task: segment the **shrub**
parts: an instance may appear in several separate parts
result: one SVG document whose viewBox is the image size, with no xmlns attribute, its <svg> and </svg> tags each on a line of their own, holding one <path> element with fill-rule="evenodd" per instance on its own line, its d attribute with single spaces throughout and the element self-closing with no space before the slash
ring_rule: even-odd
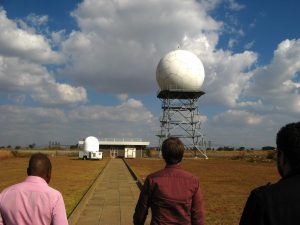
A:
<svg viewBox="0 0 300 225">
<path fill-rule="evenodd" d="M 238 152 L 240 153 L 231 157 L 232 160 L 240 160 L 244 159 L 246 155 L 244 151 L 240 152 Z"/>
<path fill-rule="evenodd" d="M 149 157 L 158 157 L 159 155 L 159 151 L 158 151 L 154 149 L 147 149 L 146 151 L 146 155 Z"/>
<path fill-rule="evenodd" d="M 0 153 L 0 160 L 3 159 L 9 158 L 13 157 L 13 155 L 11 151 L 3 150 L 1 150 Z"/>
<path fill-rule="evenodd" d="M 271 146 L 266 146 L 262 147 L 262 150 L 275 150 L 275 147 Z"/>
</svg>

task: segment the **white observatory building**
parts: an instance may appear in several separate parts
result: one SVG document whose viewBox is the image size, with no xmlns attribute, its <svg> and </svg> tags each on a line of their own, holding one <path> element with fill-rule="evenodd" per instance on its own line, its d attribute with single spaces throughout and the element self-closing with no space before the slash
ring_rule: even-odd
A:
<svg viewBox="0 0 300 225">
<path fill-rule="evenodd" d="M 98 152 L 99 150 L 99 141 L 96 137 L 92 136 L 88 136 L 90 137 L 85 138 L 84 143 L 84 147 L 83 145 L 84 151 L 89 152 Z"/>
<path fill-rule="evenodd" d="M 80 151 L 79 154 L 79 158 L 82 159 L 102 159 L 102 152 L 99 151 L 99 141 L 96 137 L 92 136 L 88 136 L 90 137 L 86 137 L 83 143 L 83 151 Z"/>
<path fill-rule="evenodd" d="M 204 136 L 201 132 L 201 126 L 200 115 L 198 111 L 198 100 L 204 93 L 201 88 L 205 77 L 205 73 L 203 65 L 200 59 L 194 54 L 185 50 L 175 50 L 167 54 L 159 61 L 156 72 L 156 79 L 160 89 L 157 96 L 162 102 L 162 116 L 160 119 L 160 132 L 157 136 L 159 137 L 159 144 L 161 145 L 164 139 L 172 136 L 180 138 L 186 146 L 187 149 L 194 150 L 198 150 L 206 159 L 206 141 L 204 140 Z"/>
</svg>

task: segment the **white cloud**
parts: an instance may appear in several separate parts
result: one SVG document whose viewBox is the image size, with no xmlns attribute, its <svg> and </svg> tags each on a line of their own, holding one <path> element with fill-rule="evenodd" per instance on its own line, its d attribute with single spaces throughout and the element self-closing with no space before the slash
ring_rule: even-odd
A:
<svg viewBox="0 0 300 225">
<path fill-rule="evenodd" d="M 126 101 L 114 106 L 90 105 L 83 105 L 66 110 L 59 108 L 21 106 L 9 105 L 0 105 L 0 121 L 2 128 L 5 128 L 5 132 L 0 132 L 0 145 L 21 145 L 26 146 L 31 143 L 43 144 L 44 145 L 51 141 L 58 141 L 64 144 L 75 144 L 81 139 L 91 135 L 102 137 L 107 137 L 126 138 L 130 137 L 139 138 L 144 138 L 152 142 L 157 141 L 153 133 L 157 126 L 157 120 L 150 111 L 147 110 L 143 103 L 135 99 L 129 99 Z"/>
<path fill-rule="evenodd" d="M 16 124 L 19 123 L 20 125 L 25 122 L 29 124 L 34 125 L 35 123 L 40 124 L 46 124 L 50 122 L 50 124 L 54 120 L 61 122 L 66 122 L 67 119 L 63 111 L 58 109 L 53 108 L 49 108 L 39 107 L 35 108 L 22 106 L 6 105 L 2 105 L 0 106 L 1 116 L 0 118 L 1 124 L 6 123 L 12 123 Z"/>
<path fill-rule="evenodd" d="M 246 111 L 234 110 L 229 110 L 225 112 L 217 115 L 213 117 L 214 124 L 215 123 L 222 123 L 222 125 L 225 125 L 226 124 L 230 126 L 233 125 L 233 126 L 252 125 L 257 125 L 261 123 L 263 119 L 262 116 L 253 114 Z"/>
<path fill-rule="evenodd" d="M 261 67 L 257 67 L 253 70 L 249 70 L 247 79 L 241 85 L 241 90 L 237 96 L 235 104 L 227 105 L 229 107 L 222 112 L 217 112 L 215 116 L 208 122 L 208 132 L 215 141 L 224 145 L 229 145 L 254 146 L 261 147 L 265 145 L 275 145 L 275 140 L 276 134 L 279 128 L 288 123 L 299 120 L 300 104 L 300 100 L 299 89 L 300 85 L 299 81 L 300 61 L 300 40 L 286 40 L 280 43 L 274 52 L 274 56 L 270 64 Z M 238 82 L 232 80 L 233 84 Z M 214 79 L 220 81 L 216 77 Z M 208 93 L 206 97 L 209 98 Z"/>
<path fill-rule="evenodd" d="M 61 73 L 66 74 L 88 87 L 93 88 L 100 92 L 117 93 L 148 93 L 158 88 L 155 79 L 156 66 L 160 58 L 168 52 L 175 49 L 179 46 L 183 49 L 190 50 L 199 56 L 205 65 L 206 76 L 204 87 L 207 94 L 204 98 L 211 104 L 220 103 L 227 106 L 234 106 L 238 100 L 244 85 L 249 78 L 248 71 L 258 59 L 256 53 L 248 51 L 237 54 L 227 51 L 215 49 L 218 43 L 219 33 L 223 28 L 223 24 L 210 17 L 205 10 L 210 10 L 218 5 L 219 1 L 204 2 L 188 1 L 154 1 L 141 2 L 136 0 L 115 2 L 108 3 L 104 1 L 89 0 L 82 2 L 72 14 L 79 23 L 80 31 L 72 32 L 69 37 L 63 44 L 63 52 L 68 55 L 69 65 Z M 241 31 L 236 30 L 235 32 L 242 36 Z M 229 1 L 228 4 L 234 5 L 234 1 Z"/>
<path fill-rule="evenodd" d="M 206 93 L 203 98 L 205 104 L 219 104 L 228 107 L 235 107 L 239 100 L 239 99 L 243 92 L 245 86 L 250 77 L 249 71 L 251 67 L 256 62 L 257 58 L 256 53 L 250 51 L 246 51 L 242 53 L 233 55 L 229 52 L 219 50 L 219 51 L 208 53 L 206 56 L 203 52 L 203 57 L 200 56 L 204 63 L 206 73 L 206 77 L 204 83 L 204 89 Z"/>
<path fill-rule="evenodd" d="M 93 105 L 83 105 L 70 111 L 68 115 L 72 127 L 83 137 L 91 135 L 95 135 L 104 138 L 126 138 L 130 137 L 137 138 L 143 138 L 152 142 L 152 143 L 157 141 L 154 133 L 157 127 L 158 119 L 145 107 L 141 101 L 130 98 L 125 101 L 113 106 Z"/>
<path fill-rule="evenodd" d="M 78 120 L 89 121 L 109 121 L 119 123 L 127 122 L 134 123 L 141 123 L 139 122 L 150 124 L 153 122 L 154 117 L 151 112 L 146 109 L 141 101 L 131 98 L 116 106 L 100 106 L 96 105 L 92 106 L 81 106 L 74 110 L 70 112 L 70 118 Z"/>
<path fill-rule="evenodd" d="M 85 102 L 87 98 L 86 90 L 82 87 L 73 87 L 67 84 L 63 84 L 57 83 L 53 80 L 49 79 L 51 80 L 45 81 L 47 82 L 44 87 L 45 88 L 41 87 L 35 89 L 35 93 L 32 94 L 33 99 L 37 100 L 44 104 L 49 105 L 75 104 L 81 102 Z"/>
<path fill-rule="evenodd" d="M 248 49 L 252 48 L 255 43 L 254 39 L 253 41 L 249 42 L 244 45 L 244 48 L 248 50 Z"/>
<path fill-rule="evenodd" d="M 245 110 L 228 110 L 214 116 L 212 120 L 208 121 L 206 124 L 206 132 L 214 145 L 229 146 L 233 146 L 237 148 L 243 146 L 250 148 L 260 148 L 268 145 L 275 146 L 276 135 L 279 129 L 286 124 L 297 121 L 294 117 L 287 114 L 281 114 L 263 113 L 259 112 L 255 113 L 249 112 Z"/>
<path fill-rule="evenodd" d="M 48 21 L 48 16 L 46 15 L 37 15 L 33 13 L 32 13 L 30 14 L 26 17 L 26 19 L 27 21 L 34 25 L 39 26 L 43 24 L 46 24 Z"/>
<path fill-rule="evenodd" d="M 0 56 L 0 91 L 9 101 L 23 105 L 29 102 L 45 106 L 36 108 L 7 105 L 0 107 L 2 125 L 8 128 L 8 132 L 0 134 L 2 140 L 10 140 L 23 135 L 24 142 L 30 137 L 41 135 L 44 141 L 50 138 L 62 137 L 70 142 L 88 135 L 99 135 L 103 137 L 148 137 L 155 140 L 154 130 L 158 128 L 158 120 L 147 108 L 151 104 L 151 110 L 158 112 L 159 102 L 156 109 L 146 96 L 144 102 L 128 96 L 134 94 L 153 94 L 158 87 L 155 80 L 156 65 L 162 56 L 178 47 L 191 51 L 198 55 L 203 62 L 206 74 L 203 89 L 206 93 L 200 100 L 201 107 L 217 107 L 213 115 L 201 115 L 199 119 L 208 127 L 207 133 L 224 143 L 237 143 L 241 145 L 252 142 L 260 145 L 273 143 L 276 129 L 285 123 L 298 119 L 300 110 L 299 87 L 300 40 L 286 40 L 279 44 L 269 65 L 257 67 L 258 53 L 251 51 L 235 53 L 230 50 L 217 48 L 220 35 L 225 33 L 231 35 L 227 47 L 232 48 L 245 35 L 236 16 L 229 13 L 225 15 L 228 23 L 214 20 L 209 13 L 224 3 L 231 10 L 242 10 L 244 6 L 232 0 L 189 1 L 175 0 L 158 1 L 154 0 L 144 1 L 134 0 L 124 1 L 84 0 L 72 14 L 78 23 L 78 30 L 67 34 L 65 30 L 48 32 L 48 39 L 42 31 L 39 35 L 38 26 L 47 26 L 48 16 L 34 14 L 16 22 L 8 19 L 4 10 L 0 10 Z M 95 105 L 87 100 L 87 92 L 90 88 L 92 93 L 112 93 L 119 101 L 118 105 L 111 106 Z M 58 74 L 56 68 L 41 66 L 45 64 L 63 64 Z M 46 108 L 45 105 L 54 107 L 58 105 L 63 106 L 65 111 L 53 108 Z M 255 41 L 245 44 L 246 49 L 252 48 Z M 33 122 L 46 119 L 40 125 Z M 23 130 L 30 130 L 24 137 Z M 73 86 L 73 82 L 77 82 L 77 87 Z M 62 51 L 57 53 L 54 48 Z M 58 83 L 57 79 L 65 81 Z"/>
<path fill-rule="evenodd" d="M 87 95 L 85 89 L 82 87 L 73 87 L 68 84 L 63 84 L 56 82 L 52 76 L 48 72 L 45 68 L 37 64 L 24 61 L 17 58 L 11 58 L 13 57 L 6 58 L 0 56 L 0 92 L 17 95 L 22 95 L 31 96 L 35 100 L 45 105 L 58 104 L 74 104 L 87 101 Z"/>
<path fill-rule="evenodd" d="M 21 145 L 26 146 L 31 143 L 44 144 L 51 140 L 62 140 L 64 136 L 64 125 L 68 122 L 65 114 L 62 110 L 58 109 L 46 108 L 40 107 L 34 108 L 26 106 L 0 105 L 0 122 L 3 130 L 4 128 L 6 132 L 0 132 L 1 146 L 12 145 L 12 146 Z"/>
<path fill-rule="evenodd" d="M 127 100 L 128 98 L 128 94 L 124 93 L 122 94 L 118 94 L 117 97 L 119 100 L 123 102 Z"/>
<path fill-rule="evenodd" d="M 0 30 L 5 31 L 0 33 L 0 55 L 11 57 L 17 57 L 28 60 L 44 64 L 60 64 L 64 62 L 64 57 L 60 54 L 56 52 L 52 51 L 51 47 L 48 42 L 48 41 L 44 36 L 32 33 L 22 29 L 18 28 L 17 24 L 7 18 L 6 13 L 1 7 L 0 9 Z"/>
<path fill-rule="evenodd" d="M 253 73 L 253 75 L 245 91 L 245 95 L 256 97 L 260 99 L 265 107 L 271 107 L 274 112 L 298 114 L 300 111 L 300 88 L 299 90 L 300 83 L 295 79 L 300 71 L 300 39 L 295 40 L 286 40 L 280 43 L 274 52 L 274 56 L 271 63 L 265 66 L 256 68 Z"/>
<path fill-rule="evenodd" d="M 200 42 L 213 46 L 217 44 L 218 31 L 222 25 L 214 20 L 204 11 L 201 4 L 194 1 L 184 1 L 176 0 L 156 1 L 154 0 L 143 2 L 137 0 L 113 2 L 90 0 L 81 3 L 76 11 L 72 13 L 78 22 L 80 30 L 72 33 L 69 38 L 63 44 L 64 53 L 68 55 L 69 65 L 63 73 L 69 74 L 79 82 L 102 92 L 119 93 L 146 93 L 156 89 L 157 85 L 155 81 L 155 72 L 159 59 L 168 52 L 175 49 L 187 38 L 196 42 L 206 39 Z M 190 48 L 196 47 L 195 45 Z"/>
<path fill-rule="evenodd" d="M 245 5 L 240 4 L 234 0 L 227 0 L 228 4 L 230 9 L 235 11 L 239 11 L 245 8 Z"/>
<path fill-rule="evenodd" d="M 196 122 L 197 120 L 202 122 L 201 123 L 201 124 L 206 123 L 208 121 L 208 117 L 206 115 L 198 114 L 200 115 L 195 115 L 194 119 L 195 119 Z"/>
<path fill-rule="evenodd" d="M 66 32 L 65 30 L 61 30 L 59 31 L 55 32 L 57 31 L 55 31 L 51 33 L 51 37 L 52 43 L 53 43 L 57 45 L 61 45 L 59 44 L 64 41 L 66 38 Z"/>
</svg>

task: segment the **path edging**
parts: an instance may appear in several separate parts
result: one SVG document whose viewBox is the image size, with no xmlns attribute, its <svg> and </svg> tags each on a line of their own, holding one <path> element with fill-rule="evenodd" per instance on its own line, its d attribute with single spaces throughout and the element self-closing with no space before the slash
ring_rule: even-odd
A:
<svg viewBox="0 0 300 225">
<path fill-rule="evenodd" d="M 123 157 L 122 161 L 123 160 L 130 173 L 135 180 L 137 184 L 137 185 L 139 188 L 141 190 L 144 183 L 142 179 L 138 176 L 137 175 L 135 172 L 129 165 Z"/>
</svg>

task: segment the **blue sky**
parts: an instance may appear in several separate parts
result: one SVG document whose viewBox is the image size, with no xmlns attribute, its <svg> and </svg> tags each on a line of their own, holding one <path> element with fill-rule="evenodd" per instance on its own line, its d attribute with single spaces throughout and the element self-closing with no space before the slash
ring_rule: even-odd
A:
<svg viewBox="0 0 300 225">
<path fill-rule="evenodd" d="M 206 93 L 199 101 L 199 108 L 202 115 L 203 131 L 215 145 L 258 147 L 275 144 L 275 136 L 279 128 L 287 123 L 299 120 L 300 106 L 299 88 L 300 52 L 299 4 L 297 0 L 277 1 L 243 1 L 225 0 L 189 1 L 173 0 L 157 1 L 121 0 L 117 1 L 89 0 L 80 1 L 0 0 L 0 84 L 0 122 L 2 126 L 0 134 L 0 146 L 17 145 L 27 146 L 32 143 L 39 145 L 47 145 L 49 141 L 57 141 L 64 144 L 75 144 L 78 140 L 90 135 L 104 137 L 144 138 L 156 146 L 157 140 L 155 134 L 159 132 L 160 102 L 156 97 L 158 86 L 155 79 L 155 71 L 160 58 L 179 46 L 196 54 L 203 62 L 206 74 L 203 89 Z"/>
</svg>

